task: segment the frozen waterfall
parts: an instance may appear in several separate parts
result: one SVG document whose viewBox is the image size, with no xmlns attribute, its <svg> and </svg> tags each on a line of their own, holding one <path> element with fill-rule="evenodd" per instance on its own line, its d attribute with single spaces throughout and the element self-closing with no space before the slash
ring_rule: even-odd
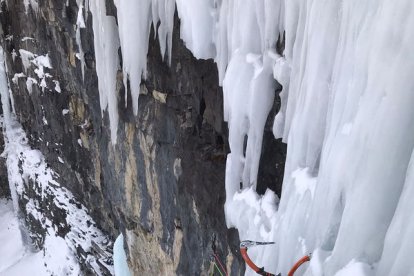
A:
<svg viewBox="0 0 414 276">
<path fill-rule="evenodd" d="M 295 260 L 304 254 L 313 252 L 314 256 L 307 270 L 300 273 L 307 275 L 409 275 L 414 273 L 414 266 L 409 262 L 410 252 L 414 247 L 414 229 L 412 225 L 413 167 L 411 159 L 414 143 L 414 79 L 411 75 L 414 70 L 414 53 L 411 48 L 414 43 L 414 2 L 410 0 L 327 1 L 323 0 L 227 0 L 177 1 L 176 6 L 181 22 L 181 35 L 187 47 L 199 58 L 213 58 L 217 63 L 224 92 L 225 119 L 229 124 L 229 140 L 231 151 L 227 159 L 225 208 L 228 226 L 238 228 L 241 239 L 275 241 L 276 245 L 250 251 L 255 260 L 275 273 L 286 273 Z M 135 114 L 138 109 L 139 82 L 146 74 L 146 55 L 151 22 L 158 26 L 162 55 L 170 56 L 174 2 L 169 0 L 146 1 L 114 1 L 118 9 L 119 37 L 124 60 L 124 83 L 129 79 Z M 262 198 L 255 192 L 264 125 L 275 96 L 276 80 L 284 87 L 280 94 L 282 106 L 274 121 L 274 136 L 282 138 L 289 145 L 281 201 L 269 190 Z M 97 8 L 104 6 L 104 0 L 90 1 L 95 17 L 101 17 L 94 26 L 96 32 L 103 40 L 94 46 L 105 45 L 107 34 L 116 35 L 112 25 L 103 20 L 107 16 Z M 104 71 L 97 62 L 99 80 L 104 79 L 109 88 L 113 87 L 117 68 Z M 101 92 L 103 109 L 111 102 L 107 92 Z M 284 37 L 284 52 L 276 52 L 276 41 Z M 116 133 L 116 115 L 110 115 L 113 133 Z M 112 50 L 112 60 L 108 64 L 116 64 L 116 55 Z M 248 135 L 246 152 L 242 144 Z M 116 108 L 109 108 L 109 113 L 116 112 Z M 97 55 L 103 54 L 98 47 Z"/>
</svg>

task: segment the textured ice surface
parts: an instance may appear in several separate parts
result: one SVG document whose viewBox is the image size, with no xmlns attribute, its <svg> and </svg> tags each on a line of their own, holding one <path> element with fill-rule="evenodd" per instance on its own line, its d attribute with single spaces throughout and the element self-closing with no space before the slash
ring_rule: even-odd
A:
<svg viewBox="0 0 414 276">
<path fill-rule="evenodd" d="M 307 275 L 354 275 L 354 271 L 364 275 L 400 275 L 413 273 L 413 266 L 408 260 L 414 234 L 409 226 L 410 216 L 408 198 L 413 195 L 409 163 L 414 144 L 414 128 L 413 124 L 414 82 L 409 74 L 414 68 L 414 57 L 410 49 L 414 36 L 410 27 L 414 21 L 413 2 L 405 1 L 383 1 L 285 1 L 284 6 L 284 27 L 286 34 L 286 47 L 281 57 L 274 53 L 273 75 L 283 86 L 281 112 L 275 117 L 274 134 L 288 142 L 288 150 L 282 198 L 275 214 L 269 222 L 261 212 L 260 197 L 252 195 L 250 201 L 239 201 L 239 182 L 245 187 L 254 186 L 254 180 L 245 178 L 245 172 L 257 166 L 241 151 L 247 127 L 258 124 L 256 120 L 267 108 L 254 108 L 256 115 L 253 120 L 243 111 L 243 119 L 235 120 L 234 111 L 242 105 L 244 110 L 254 106 L 252 99 L 245 102 L 246 93 L 237 82 L 248 83 L 245 72 L 249 71 L 240 55 L 243 43 L 233 52 L 224 79 L 223 92 L 236 95 L 226 99 L 225 110 L 229 122 L 231 154 L 228 159 L 226 182 L 227 197 L 226 210 L 228 225 L 238 227 L 242 239 L 274 240 L 278 244 L 252 253 L 256 261 L 275 272 L 286 273 L 294 262 L 304 254 L 317 250 L 327 252 L 321 261 L 319 273 L 308 270 Z M 243 209 L 260 217 L 253 220 L 242 219 L 237 210 Z M 261 37 L 258 31 L 249 33 L 252 40 L 258 41 Z M 237 62 L 239 75 L 233 71 L 232 62 Z M 252 44 L 247 52 L 257 52 L 257 47 Z M 270 231 L 258 231 L 270 224 Z M 266 56 L 266 46 L 261 49 L 262 55 Z M 234 127 L 238 128 L 236 136 L 231 133 Z M 246 13 L 257 14 L 251 7 Z M 235 77 L 227 84 L 228 75 Z M 260 26 L 260 17 L 254 23 Z M 235 9 L 232 14 L 240 14 Z M 254 6 L 259 6 L 260 0 Z"/>
</svg>

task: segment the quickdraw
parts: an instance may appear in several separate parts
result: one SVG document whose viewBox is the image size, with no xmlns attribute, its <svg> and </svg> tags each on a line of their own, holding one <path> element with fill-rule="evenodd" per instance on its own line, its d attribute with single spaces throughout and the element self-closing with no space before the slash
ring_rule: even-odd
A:
<svg viewBox="0 0 414 276">
<path fill-rule="evenodd" d="M 248 248 L 251 247 L 261 245 L 265 245 L 274 244 L 274 242 L 259 242 L 247 240 L 240 242 L 240 248 L 241 254 L 244 260 L 248 266 L 258 274 L 260 275 L 267 276 L 281 276 L 281 273 L 280 273 L 276 275 L 265 271 L 264 267 L 261 268 L 256 265 L 250 258 L 247 253 Z M 304 263 L 310 261 L 311 257 L 312 257 L 311 254 L 310 254 L 303 257 L 295 263 L 293 267 L 291 269 L 288 274 L 288 276 L 294 276 L 294 274 L 299 267 Z"/>
<path fill-rule="evenodd" d="M 248 248 L 251 247 L 259 245 L 263 245 L 274 244 L 274 242 L 258 242 L 247 240 L 246 241 L 242 241 L 240 244 L 240 248 L 241 254 L 247 265 L 257 273 L 257 274 L 265 276 L 275 276 L 274 274 L 265 271 L 264 267 L 260 268 L 251 260 L 247 253 Z"/>
</svg>

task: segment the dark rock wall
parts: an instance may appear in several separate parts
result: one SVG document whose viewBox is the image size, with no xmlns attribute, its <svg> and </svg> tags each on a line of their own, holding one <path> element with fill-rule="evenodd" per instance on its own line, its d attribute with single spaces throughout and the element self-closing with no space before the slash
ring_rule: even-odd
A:
<svg viewBox="0 0 414 276">
<path fill-rule="evenodd" d="M 76 50 L 75 31 L 77 8 L 75 1 L 69 1 L 69 6 L 65 6 L 65 1 L 41 1 L 37 14 L 30 8 L 26 15 L 23 1 L 8 1 L 8 4 L 2 3 L 1 21 L 4 34 L 3 46 L 7 54 L 6 59 L 9 81 L 11 86 L 17 118 L 27 132 L 30 144 L 42 151 L 47 160 L 65 181 L 64 185 L 72 191 L 90 210 L 92 214 L 108 232 L 115 234 L 115 226 L 110 218 L 112 210 L 106 210 L 104 195 L 101 191 L 99 169 L 100 162 L 98 144 L 105 136 L 101 134 L 101 126 L 103 122 L 100 115 L 99 96 L 97 89 L 97 79 L 93 63 L 85 67 L 85 81 L 82 80 L 79 60 L 75 57 Z M 31 95 L 28 91 L 26 84 L 27 77 L 31 77 L 40 82 L 34 71 L 36 67 L 32 65 L 26 73 L 19 53 L 20 48 L 38 55 L 48 55 L 51 61 L 52 69 L 44 68 L 51 77 L 45 79 L 48 88 L 43 91 L 38 85 L 33 85 Z M 93 56 L 93 34 L 85 30 L 82 36 L 86 55 Z M 54 89 L 54 80 L 59 81 L 62 92 L 58 94 Z M 26 76 L 13 81 L 15 74 L 24 72 Z M 78 142 L 78 138 L 85 142 L 81 148 Z M 18 55 L 13 62 L 13 51 Z M 69 110 L 68 114 L 64 115 L 62 110 Z M 59 162 L 58 156 L 62 159 L 64 163 Z M 24 40 L 25 37 L 34 38 Z"/>
<path fill-rule="evenodd" d="M 110 140 L 108 113 L 102 117 L 99 104 L 98 81 L 95 68 L 92 21 L 90 12 L 85 17 L 87 27 L 81 30 L 81 39 L 86 62 L 84 79 L 82 79 L 81 64 L 77 58 L 76 23 L 78 8 L 75 1 L 48 0 L 39 1 L 39 10 L 35 13 L 31 8 L 26 15 L 23 1 L 3 1 L 0 20 L 3 31 L 2 43 L 7 53 L 7 67 L 17 116 L 27 133 L 32 146 L 41 150 L 49 163 L 60 174 L 60 182 L 73 192 L 79 201 L 83 203 L 103 230 L 114 238 L 122 231 L 126 240 L 130 263 L 135 275 L 199 275 L 208 272 L 213 248 L 232 271 L 232 275 L 241 274 L 245 269 L 237 249 L 239 241 L 237 231 L 226 229 L 223 207 L 225 194 L 224 187 L 225 159 L 228 152 L 226 128 L 223 122 L 222 92 L 219 86 L 216 66 L 212 60 L 196 60 L 180 39 L 178 17 L 175 16 L 171 67 L 162 60 L 157 39 L 151 39 L 148 56 L 148 78 L 142 83 L 138 116 L 133 115 L 130 94 L 125 108 L 124 88 L 120 71 L 118 87 L 119 113 L 118 142 L 114 147 Z M 37 85 L 32 85 L 32 94 L 27 89 L 26 82 L 28 77 L 37 78 L 33 66 L 21 77 L 12 81 L 15 74 L 24 72 L 22 61 L 18 55 L 13 62 L 13 52 L 19 53 L 19 49 L 24 49 L 39 55 L 48 54 L 53 68 L 44 70 L 51 76 L 46 78 L 47 88 L 43 90 Z M 266 160 L 261 163 L 259 177 L 259 187 L 264 191 L 268 186 L 280 193 L 280 185 L 274 185 L 274 174 L 272 168 L 284 162 L 283 145 L 275 144 L 267 126 L 264 144 L 265 149 L 263 155 Z M 116 14 L 112 1 L 107 1 L 108 14 Z M 61 94 L 53 90 L 56 79 L 60 84 Z M 68 110 L 67 115 L 61 110 Z"/>
<path fill-rule="evenodd" d="M 9 186 L 7 173 L 6 160 L 2 157 L 0 157 L 0 198 L 10 198 L 10 190 Z M 1 114 L 0 117 L 0 154 L 4 151 L 4 147 L 3 126 L 3 118 Z M 2 112 L 2 110 L 0 106 L 0 115 Z"/>
</svg>

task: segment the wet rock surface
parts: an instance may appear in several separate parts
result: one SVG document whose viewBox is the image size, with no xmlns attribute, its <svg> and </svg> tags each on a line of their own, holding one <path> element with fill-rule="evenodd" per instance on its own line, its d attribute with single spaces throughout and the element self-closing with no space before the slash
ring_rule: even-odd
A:
<svg viewBox="0 0 414 276">
<path fill-rule="evenodd" d="M 101 229 L 114 239 L 120 232 L 124 232 L 130 265 L 136 275 L 203 275 L 208 271 L 213 250 L 226 262 L 232 276 L 244 273 L 244 264 L 238 251 L 239 238 L 236 230 L 228 230 L 225 223 L 223 206 L 225 199 L 224 185 L 226 156 L 228 152 L 227 127 L 223 122 L 223 95 L 218 83 L 217 68 L 213 60 L 196 60 L 179 37 L 179 19 L 175 14 L 171 66 L 162 60 L 157 39 L 152 32 L 148 55 L 148 78 L 142 82 L 138 116 L 133 115 L 130 93 L 125 97 L 121 71 L 118 84 L 119 120 L 117 145 L 112 145 L 107 111 L 101 116 L 97 78 L 94 59 L 93 34 L 91 12 L 85 16 L 86 28 L 79 30 L 85 61 L 84 79 L 82 75 L 81 62 L 76 56 L 79 51 L 76 41 L 76 22 L 78 7 L 75 0 L 64 1 L 40 1 L 37 12 L 30 8 L 26 11 L 22 1 L 2 2 L 0 20 L 3 32 L 2 44 L 7 54 L 6 61 L 16 114 L 27 133 L 32 147 L 40 149 L 53 169 L 59 174 L 60 183 L 71 191 L 79 201 L 86 206 Z M 274 182 L 273 166 L 281 166 L 283 174 L 284 147 L 274 140 L 267 126 L 257 188 L 264 191 L 268 186 L 280 194 L 280 185 Z M 31 78 L 41 82 L 35 72 L 36 66 L 32 65 L 26 70 L 20 52 L 21 48 L 37 55 L 48 55 L 52 68 L 43 68 L 50 77 L 45 77 L 46 88 L 34 84 L 28 89 L 27 80 Z M 112 2 L 107 0 L 107 15 L 116 15 L 116 9 Z M 28 195 L 36 192 L 28 185 Z M 42 230 L 34 227 L 33 231 L 41 234 Z M 60 93 L 54 88 L 59 81 Z M 63 220 L 55 219 L 56 224 Z"/>
</svg>

